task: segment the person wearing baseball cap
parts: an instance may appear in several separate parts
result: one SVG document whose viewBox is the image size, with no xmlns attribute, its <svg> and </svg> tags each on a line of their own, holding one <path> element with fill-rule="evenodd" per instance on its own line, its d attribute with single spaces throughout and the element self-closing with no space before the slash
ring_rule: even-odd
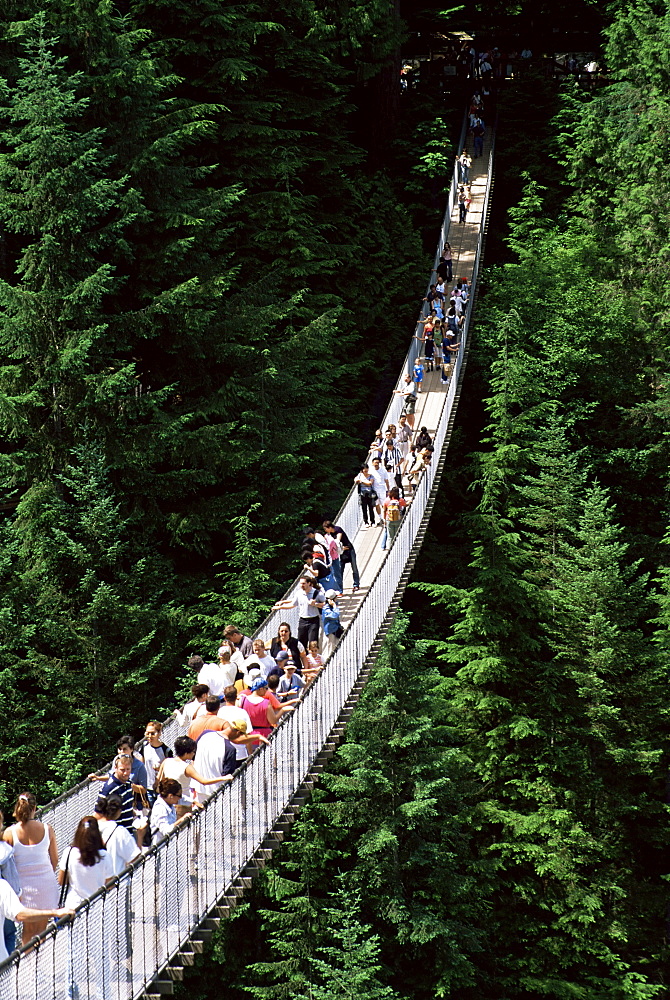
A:
<svg viewBox="0 0 670 1000">
<path fill-rule="evenodd" d="M 285 703 L 297 701 L 301 696 L 302 692 L 306 685 L 304 679 L 297 673 L 295 664 L 291 661 L 288 661 L 285 666 L 285 674 L 281 677 L 277 691 L 277 695 L 281 701 Z"/>
</svg>

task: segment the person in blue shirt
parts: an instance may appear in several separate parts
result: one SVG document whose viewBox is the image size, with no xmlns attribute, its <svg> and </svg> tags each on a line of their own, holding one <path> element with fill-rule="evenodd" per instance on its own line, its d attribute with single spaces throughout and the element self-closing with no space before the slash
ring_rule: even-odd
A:
<svg viewBox="0 0 670 1000">
<path fill-rule="evenodd" d="M 424 375 L 424 370 L 422 361 L 419 359 L 416 363 L 413 369 L 413 380 L 416 385 L 416 392 L 420 394 Z"/>
<path fill-rule="evenodd" d="M 141 757 L 135 753 L 135 745 L 131 735 L 123 735 L 117 742 L 117 755 L 123 755 L 131 760 L 131 768 L 129 780 L 133 787 L 133 792 L 138 796 L 146 795 L 147 785 L 147 773 L 145 765 Z M 107 782 L 114 774 L 114 766 L 113 764 L 108 773 L 103 775 L 93 773 L 88 775 L 89 780 Z"/>
<path fill-rule="evenodd" d="M 325 636 L 328 643 L 329 654 L 333 653 L 341 635 L 343 630 L 340 622 L 340 612 L 337 602 L 337 593 L 332 589 L 325 592 L 326 602 L 323 611 L 323 627 Z"/>
</svg>

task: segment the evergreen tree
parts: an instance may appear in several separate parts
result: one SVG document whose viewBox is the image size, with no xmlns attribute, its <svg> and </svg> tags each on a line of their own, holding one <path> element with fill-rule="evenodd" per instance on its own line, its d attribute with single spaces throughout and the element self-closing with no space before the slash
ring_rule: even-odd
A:
<svg viewBox="0 0 670 1000">
<path fill-rule="evenodd" d="M 461 618 L 443 649 L 450 718 L 463 739 L 482 787 L 470 823 L 479 857 L 486 865 L 481 890 L 492 895 L 486 927 L 490 945 L 478 971 L 483 989 L 499 995 L 599 995 L 615 976 L 623 996 L 654 997 L 660 990 L 656 969 L 643 971 L 637 962 L 637 942 L 650 939 L 654 922 L 627 903 L 641 891 L 659 920 L 662 906 L 655 894 L 643 842 L 658 845 L 660 693 L 658 666 L 639 626 L 649 614 L 644 581 L 627 562 L 601 488 L 585 492 L 574 455 L 556 426 L 534 431 L 530 414 L 511 422 L 508 409 L 516 391 L 500 378 L 491 404 L 490 453 L 485 462 L 473 564 L 476 574 L 473 589 L 460 596 Z M 453 587 L 423 586 L 442 602 L 454 602 Z M 510 476 L 510 457 L 520 453 L 535 460 L 515 469 Z M 647 714 L 640 701 L 642 690 L 651 692 L 652 711 Z M 657 961 L 663 946 L 659 938 L 647 950 Z M 628 820 L 632 808 L 639 820 L 633 833 Z"/>
<path fill-rule="evenodd" d="M 0 418 L 5 436 L 20 445 L 5 453 L 3 464 L 5 497 L 15 497 L 28 482 L 62 468 L 68 451 L 76 442 L 77 427 L 92 416 L 94 395 L 103 395 L 111 380 L 99 364 L 109 332 L 104 312 L 105 300 L 114 292 L 116 280 L 113 268 L 105 259 L 112 245 L 122 239 L 132 219 L 125 180 L 108 177 L 109 158 L 100 129 L 78 130 L 77 125 L 87 103 L 75 95 L 81 77 L 66 73 L 66 58 L 54 56 L 55 39 L 44 37 L 44 17 L 37 18 L 25 43 L 27 55 L 19 61 L 21 75 L 5 107 L 3 139 L 6 151 L 0 159 L 0 215 L 7 229 L 19 235 L 22 247 L 15 266 L 18 280 L 0 282 L 0 351 L 3 363 L 0 372 Z M 115 381 L 128 391 L 128 375 L 124 371 L 115 373 Z"/>
<path fill-rule="evenodd" d="M 379 936 L 371 933 L 371 926 L 360 922 L 359 913 L 360 899 L 349 891 L 344 880 L 340 878 L 338 888 L 331 896 L 334 905 L 324 907 L 323 913 L 328 931 L 325 942 L 318 945 L 310 963 L 310 975 L 313 980 L 302 996 L 316 1000 L 393 1000 L 397 995 L 391 987 L 382 985 L 379 978 L 382 969 L 379 961 L 380 947 Z"/>
<path fill-rule="evenodd" d="M 308 995 L 312 987 L 312 961 L 323 933 L 322 906 L 307 873 L 297 882 L 278 873 L 271 872 L 268 889 L 280 908 L 260 909 L 259 916 L 263 922 L 263 939 L 270 947 L 270 955 L 264 948 L 264 959 L 251 965 L 244 979 L 257 981 L 253 986 L 243 986 L 245 991 L 262 1000 L 280 1000 Z M 225 955 L 218 955 L 219 960 L 225 961 Z"/>
<path fill-rule="evenodd" d="M 381 940 L 381 956 L 395 988 L 402 994 L 428 998 L 436 991 L 455 991 L 471 984 L 480 946 L 478 872 L 470 857 L 466 825 L 471 791 L 467 760 L 456 743 L 439 688 L 439 678 L 426 652 L 406 641 L 407 619 L 399 615 L 353 717 L 333 775 L 323 778 L 330 795 L 314 806 L 313 826 L 305 831 L 305 842 L 329 857 L 338 850 L 327 870 L 346 870 L 348 891 L 360 893 L 362 919 L 372 923 Z"/>
<path fill-rule="evenodd" d="M 174 599 L 176 588 L 168 563 L 147 545 L 139 552 L 130 522 L 122 517 L 121 506 L 113 490 L 100 446 L 92 442 L 73 453 L 65 471 L 28 489 L 17 506 L 15 518 L 2 529 L 3 612 L 0 635 L 3 652 L 2 687 L 6 721 L 5 777 L 12 788 L 28 772 L 37 791 L 53 780 L 52 761 L 57 773 L 60 766 L 55 755 L 66 730 L 76 763 L 77 777 L 108 755 L 115 736 L 150 714 L 165 688 L 173 688 L 170 647 L 177 636 L 186 634 L 186 624 Z"/>
</svg>

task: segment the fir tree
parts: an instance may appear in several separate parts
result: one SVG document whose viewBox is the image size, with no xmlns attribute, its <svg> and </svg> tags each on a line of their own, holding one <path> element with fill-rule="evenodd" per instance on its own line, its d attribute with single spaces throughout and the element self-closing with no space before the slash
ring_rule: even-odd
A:
<svg viewBox="0 0 670 1000">
<path fill-rule="evenodd" d="M 14 497 L 32 479 L 62 468 L 68 451 L 77 442 L 77 427 L 92 416 L 94 396 L 104 393 L 110 378 L 100 365 L 109 331 L 104 305 L 119 283 L 113 267 L 106 260 L 112 245 L 122 239 L 134 215 L 127 201 L 127 181 L 108 177 L 110 160 L 100 129 L 78 129 L 78 121 L 85 113 L 86 101 L 75 95 L 81 77 L 67 74 L 64 57 L 54 56 L 55 39 L 44 37 L 44 17 L 38 17 L 25 43 L 27 55 L 18 62 L 21 75 L 5 107 L 3 136 L 6 151 L 0 159 L 0 215 L 7 229 L 19 235 L 22 247 L 16 263 L 17 279 L 0 281 L 1 334 L 0 418 L 5 436 L 19 445 L 3 459 L 4 494 Z M 115 380 L 129 390 L 127 373 L 117 372 Z"/>
</svg>

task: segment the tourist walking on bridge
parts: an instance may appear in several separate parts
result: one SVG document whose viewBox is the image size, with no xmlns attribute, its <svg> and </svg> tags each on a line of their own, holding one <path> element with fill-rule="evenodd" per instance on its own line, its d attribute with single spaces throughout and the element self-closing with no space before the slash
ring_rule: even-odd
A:
<svg viewBox="0 0 670 1000">
<path fill-rule="evenodd" d="M 312 581 L 304 577 L 300 581 L 300 588 L 295 597 L 291 599 L 278 602 L 273 606 L 272 611 L 287 610 L 298 607 L 299 611 L 298 640 L 305 647 L 312 640 L 318 640 L 320 624 L 320 612 L 326 601 L 324 590 L 319 586 L 314 586 Z"/>
<path fill-rule="evenodd" d="M 35 796 L 29 791 L 18 795 L 13 814 L 17 822 L 5 831 L 3 840 L 13 846 L 16 866 L 22 890 L 22 902 L 28 910 L 54 910 L 58 905 L 59 891 L 55 873 L 58 863 L 58 853 L 55 835 L 51 826 L 36 819 L 37 803 Z M 24 922 L 23 937 L 25 942 L 46 929 L 50 914 L 20 918 Z"/>
<path fill-rule="evenodd" d="M 380 525 L 383 523 L 381 517 L 381 506 L 388 492 L 390 485 L 388 475 L 385 469 L 382 469 L 380 460 L 375 458 L 369 471 L 369 476 L 372 481 L 374 491 L 377 497 L 375 507 L 379 520 Z"/>
<path fill-rule="evenodd" d="M 392 544 L 393 540 L 399 529 L 404 511 L 407 505 L 406 501 L 400 497 L 400 490 L 396 487 L 393 487 L 384 503 L 384 516 L 386 527 L 388 534 L 388 544 Z"/>
<path fill-rule="evenodd" d="M 64 853 L 59 866 L 58 881 L 61 886 L 67 886 L 66 906 L 76 907 L 103 886 L 108 879 L 114 876 L 114 868 L 111 856 L 104 847 L 97 820 L 94 816 L 85 816 L 79 822 L 71 846 Z"/>
<path fill-rule="evenodd" d="M 353 580 L 353 591 L 357 590 L 360 586 L 360 579 L 357 564 L 356 553 L 353 544 L 342 527 L 333 524 L 331 520 L 323 523 L 324 532 L 335 537 L 341 549 L 340 561 L 343 568 L 347 563 L 351 565 Z"/>
<path fill-rule="evenodd" d="M 436 271 L 438 276 L 447 282 L 451 282 L 453 275 L 453 259 L 451 247 L 449 242 L 445 242 Z"/>
<path fill-rule="evenodd" d="M 112 775 L 103 786 L 101 795 L 106 796 L 112 793 L 119 796 L 122 802 L 122 811 L 117 821 L 122 826 L 130 831 L 134 830 L 134 797 L 133 786 L 130 780 L 132 763 L 131 757 L 126 754 L 118 754 L 113 763 Z"/>
<path fill-rule="evenodd" d="M 472 161 L 466 149 L 465 148 L 458 159 L 457 157 L 458 171 L 458 179 L 460 184 L 469 184 L 469 173 L 472 163 Z"/>
<path fill-rule="evenodd" d="M 363 516 L 364 527 L 374 526 L 375 521 L 375 513 L 374 509 L 377 498 L 372 478 L 371 478 L 368 465 L 364 464 L 354 481 L 358 488 Z"/>
<path fill-rule="evenodd" d="M 112 870 L 114 875 L 119 875 L 130 862 L 140 855 L 140 850 L 135 839 L 130 832 L 117 822 L 121 814 L 122 808 L 122 801 L 117 795 L 111 794 L 105 797 L 101 796 L 97 801 L 94 812 L 102 839 L 103 845 L 111 859 Z"/>
<path fill-rule="evenodd" d="M 276 660 L 280 651 L 286 651 L 298 668 L 306 664 L 306 647 L 297 638 L 292 636 L 292 632 L 288 623 L 282 621 L 278 628 L 278 634 L 272 641 L 270 651 L 270 656 Z"/>
<path fill-rule="evenodd" d="M 235 625 L 230 624 L 225 627 L 223 635 L 224 640 L 232 642 L 241 653 L 245 659 L 252 654 L 253 648 L 252 639 L 248 636 L 244 635 Z"/>
<path fill-rule="evenodd" d="M 468 196 L 464 187 L 462 185 L 459 189 L 458 199 L 459 215 L 459 224 L 465 224 L 466 220 L 468 204 Z"/>
</svg>

